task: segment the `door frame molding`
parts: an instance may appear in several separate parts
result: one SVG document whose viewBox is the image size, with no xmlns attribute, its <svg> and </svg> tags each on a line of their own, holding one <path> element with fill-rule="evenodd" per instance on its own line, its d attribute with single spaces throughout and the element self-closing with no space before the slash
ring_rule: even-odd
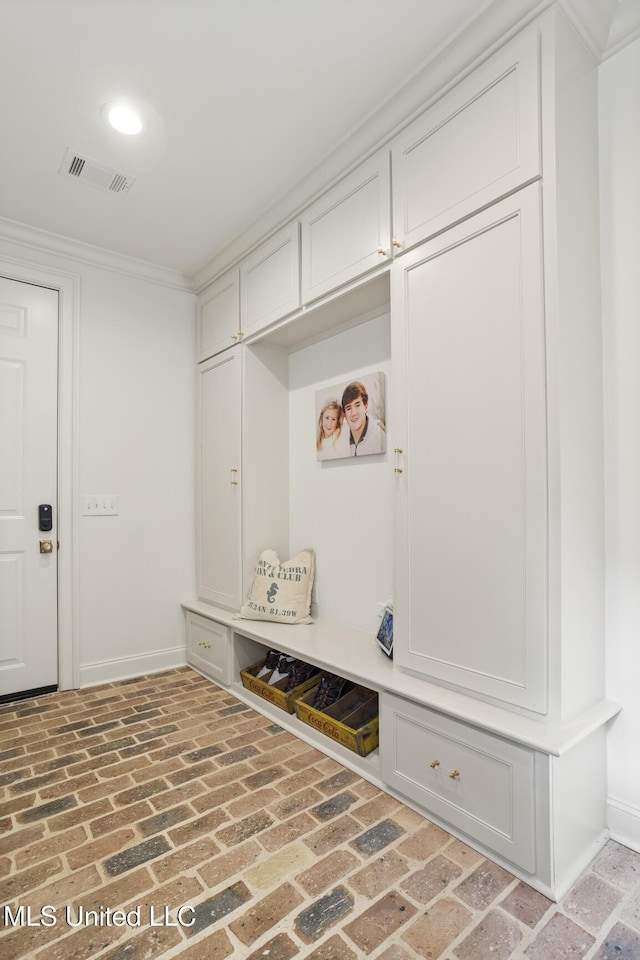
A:
<svg viewBox="0 0 640 960">
<path fill-rule="evenodd" d="M 58 477 L 58 537 L 61 547 L 58 553 L 58 686 L 61 690 L 79 688 L 79 640 L 78 533 L 77 511 L 78 497 L 78 411 L 79 379 L 79 275 L 0 255 L 0 272 L 9 279 L 52 288 L 58 291 L 59 328 L 58 333 Z"/>
</svg>

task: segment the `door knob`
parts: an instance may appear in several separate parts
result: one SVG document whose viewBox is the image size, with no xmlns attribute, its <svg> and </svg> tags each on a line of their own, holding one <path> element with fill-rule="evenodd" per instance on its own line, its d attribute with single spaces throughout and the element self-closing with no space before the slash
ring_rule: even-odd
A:
<svg viewBox="0 0 640 960">
<path fill-rule="evenodd" d="M 53 552 L 53 540 L 40 540 L 40 553 L 45 554 Z"/>
</svg>

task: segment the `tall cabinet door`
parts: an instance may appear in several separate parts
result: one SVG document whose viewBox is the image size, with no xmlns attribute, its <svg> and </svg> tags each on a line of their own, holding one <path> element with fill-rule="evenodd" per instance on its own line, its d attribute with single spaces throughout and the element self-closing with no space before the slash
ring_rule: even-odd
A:
<svg viewBox="0 0 640 960">
<path fill-rule="evenodd" d="M 395 590 L 395 663 L 430 679 L 543 713 L 547 710 L 546 660 L 547 635 L 546 553 L 547 549 L 545 348 L 539 186 L 534 184 L 415 249 L 395 264 L 392 310 L 394 317 L 395 403 L 402 426 L 398 441 L 397 491 L 399 543 Z"/>
<path fill-rule="evenodd" d="M 198 369 L 197 495 L 197 573 L 199 598 L 236 610 L 241 604 L 241 358 L 238 350 L 227 351 L 200 365 Z"/>
</svg>

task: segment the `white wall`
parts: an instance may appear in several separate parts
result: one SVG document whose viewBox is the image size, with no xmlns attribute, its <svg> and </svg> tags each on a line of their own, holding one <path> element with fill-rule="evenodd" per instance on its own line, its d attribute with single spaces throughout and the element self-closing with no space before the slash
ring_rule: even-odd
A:
<svg viewBox="0 0 640 960">
<path fill-rule="evenodd" d="M 390 346 L 389 317 L 387 313 L 292 354 L 289 361 L 290 523 L 290 544 L 292 554 L 307 546 L 315 547 L 317 616 L 376 634 L 378 623 L 376 606 L 392 597 L 392 518 L 389 506 L 393 498 L 393 413 L 389 399 L 389 377 Z M 316 421 L 315 392 L 325 387 L 379 371 L 385 374 L 387 390 L 387 453 L 321 462 L 316 457 L 314 429 Z"/>
<path fill-rule="evenodd" d="M 640 851 L 640 764 L 638 760 L 638 741 L 640 737 L 640 199 L 640 41 L 636 41 L 600 66 L 601 242 L 604 343 L 605 448 L 607 607 L 607 696 L 622 703 L 623 709 L 609 733 L 609 823 L 614 837 Z"/>
<path fill-rule="evenodd" d="M 118 517 L 80 517 L 80 502 L 74 504 L 78 525 L 77 650 L 80 686 L 160 669 L 185 661 L 184 630 L 180 600 L 194 592 L 194 338 L 195 296 L 184 291 L 32 249 L 0 238 L 0 254 L 51 271 L 72 273 L 80 276 L 77 500 L 81 494 L 115 494 L 120 498 Z"/>
</svg>

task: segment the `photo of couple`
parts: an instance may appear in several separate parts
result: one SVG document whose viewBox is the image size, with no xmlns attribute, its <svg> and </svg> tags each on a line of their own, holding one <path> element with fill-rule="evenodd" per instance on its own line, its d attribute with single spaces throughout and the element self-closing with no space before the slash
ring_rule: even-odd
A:
<svg viewBox="0 0 640 960">
<path fill-rule="evenodd" d="M 362 376 L 358 379 L 332 386 L 316 392 L 316 454 L 318 460 L 325 460 L 384 453 L 386 448 L 385 405 L 385 380 L 382 372 Z"/>
</svg>

